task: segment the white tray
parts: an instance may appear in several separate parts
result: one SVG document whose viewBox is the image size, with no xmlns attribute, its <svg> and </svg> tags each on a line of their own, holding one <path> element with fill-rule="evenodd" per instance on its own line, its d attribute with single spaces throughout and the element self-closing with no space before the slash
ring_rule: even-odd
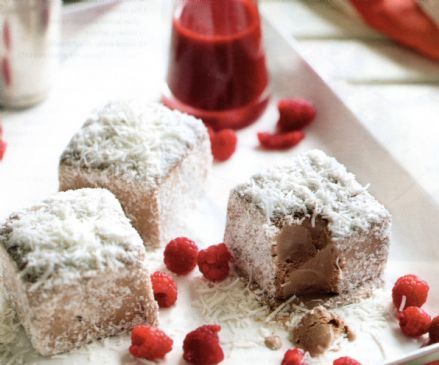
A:
<svg viewBox="0 0 439 365">
<path fill-rule="evenodd" d="M 313 360 L 309 364 L 332 364 L 331 359 L 345 355 L 351 356 L 366 364 L 383 364 L 418 350 L 422 342 L 402 336 L 391 311 L 389 290 L 398 276 L 414 272 L 429 282 L 431 289 L 426 309 L 434 316 L 439 305 L 439 248 L 436 241 L 439 236 L 439 209 L 417 183 L 362 126 L 356 118 L 300 56 L 292 45 L 279 35 L 269 24 L 265 24 L 266 47 L 271 69 L 273 100 L 285 96 L 301 96 L 310 99 L 318 110 L 317 120 L 307 131 L 307 138 L 296 148 L 287 152 L 264 152 L 257 148 L 256 131 L 273 129 L 276 117 L 276 111 L 273 103 L 258 123 L 239 132 L 239 150 L 229 162 L 215 165 L 205 199 L 201 202 L 198 210 L 188 217 L 188 227 L 179 233 L 193 238 L 202 246 L 222 242 L 227 200 L 229 189 L 257 171 L 310 148 L 319 148 L 334 156 L 356 174 L 363 184 L 371 183 L 370 191 L 391 210 L 393 217 L 393 234 L 390 259 L 386 274 L 387 291 L 370 302 L 371 313 L 370 320 L 358 315 L 358 310 L 351 310 L 354 314 L 344 316 L 347 323 L 357 330 L 357 340 L 351 343 L 341 342 L 341 350 Z M 109 56 L 98 61 L 88 56 L 92 50 L 91 45 L 83 45 L 62 65 L 59 81 L 48 101 L 35 109 L 18 113 L 6 113 L 4 117 L 10 148 L 4 162 L 0 166 L 0 217 L 56 191 L 57 158 L 71 135 L 80 125 L 87 111 L 107 99 L 122 96 L 144 95 L 148 100 L 158 96 L 164 67 L 157 59 L 159 55 L 159 41 L 151 41 L 149 50 L 140 51 L 136 60 L 120 57 L 113 48 L 106 49 Z M 291 345 L 282 329 L 255 322 L 243 329 L 230 330 L 226 324 L 220 334 L 226 354 L 225 364 L 280 364 L 284 351 Z M 185 333 L 206 322 L 191 304 L 197 297 L 197 288 L 200 284 L 200 275 L 196 270 L 190 276 L 178 279 L 179 297 L 176 307 L 160 312 L 161 328 L 174 338 L 174 349 L 166 358 L 165 364 L 183 364 L 181 346 Z M 125 335 L 93 344 L 68 354 L 49 359 L 38 358 L 31 354 L 27 363 L 61 365 L 84 364 L 140 364 L 128 354 L 129 337 Z M 284 339 L 283 350 L 272 352 L 262 345 L 261 327 L 272 329 Z M 100 34 L 112 18 L 111 14 L 102 18 L 93 25 L 91 34 Z M 151 271 L 162 267 L 160 253 L 151 254 Z M 429 361 L 439 359 L 438 346 Z M 129 9 L 129 1 L 115 9 Z M 153 27 L 157 19 L 151 15 L 149 25 Z M 134 48 L 126 50 L 128 55 L 134 52 Z M 90 43 L 97 39 L 90 35 Z M 423 364 L 415 361 L 406 364 Z M 76 19 L 70 14 L 70 22 Z"/>
</svg>

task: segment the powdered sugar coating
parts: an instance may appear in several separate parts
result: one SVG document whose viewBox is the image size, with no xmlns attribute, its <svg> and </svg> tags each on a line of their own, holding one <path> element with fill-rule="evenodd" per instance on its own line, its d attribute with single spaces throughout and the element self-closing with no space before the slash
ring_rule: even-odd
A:
<svg viewBox="0 0 439 365">
<path fill-rule="evenodd" d="M 390 221 L 390 215 L 386 208 L 381 204 L 360 184 L 356 180 L 354 175 L 348 172 L 344 166 L 320 150 L 312 150 L 299 155 L 284 165 L 271 168 L 264 172 L 255 175 L 247 182 L 235 188 L 234 192 L 254 204 L 267 216 L 273 221 L 280 217 L 294 223 L 299 219 L 309 218 L 313 221 L 319 216 L 328 221 L 328 225 L 332 238 L 336 241 L 346 239 L 352 235 L 376 229 L 376 237 L 388 237 L 390 225 L 382 225 L 382 221 Z"/>
<path fill-rule="evenodd" d="M 61 158 L 61 163 L 67 166 L 82 168 L 92 168 L 106 171 L 109 175 L 135 179 L 140 179 L 152 188 L 157 187 L 173 167 L 206 135 L 206 129 L 201 121 L 188 115 L 167 108 L 157 103 L 147 103 L 136 101 L 128 102 L 113 102 L 109 103 L 89 117 L 81 129 L 74 135 Z"/>
<path fill-rule="evenodd" d="M 0 230 L 0 242 L 16 264 L 20 274 L 25 281 L 31 283 L 33 289 L 39 287 L 48 288 L 73 282 L 81 278 L 94 276 L 100 272 L 114 271 L 136 262 L 144 250 L 142 240 L 126 218 L 118 201 L 107 189 L 81 189 L 73 191 L 61 192 L 29 208 L 12 215 Z"/>
</svg>

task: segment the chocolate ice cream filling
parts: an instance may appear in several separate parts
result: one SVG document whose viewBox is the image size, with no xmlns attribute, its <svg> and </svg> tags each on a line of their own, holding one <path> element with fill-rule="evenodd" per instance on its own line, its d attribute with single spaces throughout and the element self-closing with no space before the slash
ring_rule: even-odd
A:
<svg viewBox="0 0 439 365">
<path fill-rule="evenodd" d="M 304 315 L 297 327 L 294 328 L 292 334 L 292 338 L 295 344 L 311 354 L 313 357 L 321 354 L 329 348 L 339 336 L 345 335 L 351 341 L 356 337 L 353 333 L 341 318 L 321 307 L 318 307 Z"/>
<path fill-rule="evenodd" d="M 318 218 L 313 226 L 310 220 L 306 219 L 302 224 L 287 225 L 282 228 L 277 238 L 277 253 L 279 265 L 278 290 L 279 296 L 285 298 L 294 294 L 323 293 L 330 293 L 335 291 L 339 277 L 339 271 L 334 264 L 337 260 L 338 253 L 334 246 L 330 243 L 326 222 Z"/>
</svg>

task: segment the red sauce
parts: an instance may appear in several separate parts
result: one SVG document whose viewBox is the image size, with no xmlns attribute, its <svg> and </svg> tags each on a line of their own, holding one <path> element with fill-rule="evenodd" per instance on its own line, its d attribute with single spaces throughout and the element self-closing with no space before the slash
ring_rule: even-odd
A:
<svg viewBox="0 0 439 365">
<path fill-rule="evenodd" d="M 268 78 L 261 34 L 259 13 L 254 0 L 179 0 L 174 16 L 171 41 L 171 48 L 167 81 L 171 97 L 164 99 L 167 104 L 200 117 L 217 129 L 232 127 L 237 128 L 250 124 L 264 109 L 268 98 L 267 94 Z"/>
</svg>

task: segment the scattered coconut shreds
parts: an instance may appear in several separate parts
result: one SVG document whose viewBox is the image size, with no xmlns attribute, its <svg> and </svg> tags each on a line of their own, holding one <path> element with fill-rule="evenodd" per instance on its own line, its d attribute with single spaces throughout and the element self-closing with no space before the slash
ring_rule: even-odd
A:
<svg viewBox="0 0 439 365">
<path fill-rule="evenodd" d="M 197 295 L 197 299 L 194 303 L 194 307 L 198 309 L 205 320 L 226 325 L 232 332 L 236 329 L 248 327 L 254 321 L 262 322 L 266 324 L 282 324 L 284 328 L 288 328 L 287 323 L 300 313 L 306 312 L 306 308 L 301 303 L 297 303 L 297 298 L 293 297 L 283 303 L 273 310 L 269 306 L 258 299 L 257 291 L 253 291 L 247 282 L 235 275 L 230 275 L 227 279 L 219 283 L 213 284 L 201 279 L 195 283 L 195 288 Z"/>
<path fill-rule="evenodd" d="M 247 327 L 250 323 L 251 319 L 256 320 L 261 320 L 267 316 L 268 312 L 268 308 L 260 304 L 255 295 L 244 281 L 237 277 L 232 275 L 225 280 L 219 283 L 213 285 L 202 278 L 196 282 L 195 289 L 197 293 L 197 299 L 194 303 L 194 307 L 198 309 L 203 317 L 209 321 L 229 326 L 230 329 Z"/>
<path fill-rule="evenodd" d="M 358 303 L 348 305 L 334 309 L 335 313 L 348 321 L 358 324 L 355 329 L 358 330 L 369 332 L 373 330 L 378 330 L 389 326 L 389 320 L 392 321 L 391 317 L 392 313 L 391 296 L 389 292 L 383 289 L 377 289 L 372 297 L 369 298 Z"/>
<path fill-rule="evenodd" d="M 273 326 L 281 330 L 290 330 L 295 327 L 309 308 L 294 296 L 274 309 L 259 299 L 260 291 L 252 289 L 247 281 L 242 279 L 233 273 L 223 282 L 213 284 L 202 278 L 196 279 L 193 284 L 197 299 L 192 304 L 207 322 L 221 324 L 233 334 L 232 338 L 222 343 L 229 354 L 235 349 L 253 348 L 257 346 L 264 346 L 264 338 L 269 334 L 273 334 Z M 363 301 L 331 309 L 338 315 L 344 319 L 348 325 L 358 333 L 362 332 L 367 333 L 376 341 L 375 333 L 389 326 L 389 321 L 393 315 L 390 292 L 378 288 L 372 297 Z M 16 316 L 14 309 L 6 301 L 3 305 L 0 301 L 0 365 L 25 365 L 29 358 L 39 357 L 32 348 Z M 95 353 L 99 354 L 104 349 L 117 352 L 127 347 L 128 337 L 121 337 L 117 339 L 104 339 L 85 346 L 75 351 L 86 356 L 89 361 L 95 362 Z M 256 321 L 259 328 L 259 338 L 246 338 L 245 331 L 249 326 L 254 326 Z M 337 351 L 347 339 L 343 337 L 335 342 L 328 351 Z M 319 359 L 309 359 L 308 363 L 314 365 L 325 364 Z M 384 348 L 377 343 L 379 350 L 385 358 Z M 58 355 L 62 358 L 69 355 Z"/>
<path fill-rule="evenodd" d="M 404 310 L 406 303 L 407 298 L 404 294 L 402 297 L 401 303 L 399 309 L 400 313 L 401 312 Z"/>
<path fill-rule="evenodd" d="M 265 322 L 269 322 L 274 319 L 275 319 L 278 314 L 283 313 L 286 308 L 291 308 L 292 306 L 291 307 L 292 302 L 296 300 L 296 296 L 293 295 L 293 296 L 288 299 L 288 300 L 281 304 L 265 318 Z"/>
<path fill-rule="evenodd" d="M 264 339 L 270 330 L 264 326 L 272 327 L 274 326 L 281 330 L 292 330 L 310 308 L 294 296 L 274 309 L 258 299 L 258 290 L 253 290 L 247 282 L 233 274 L 223 282 L 214 284 L 201 279 L 194 283 L 197 299 L 194 304 L 206 321 L 223 325 L 234 334 L 256 321 L 264 329 L 259 331 L 259 339 L 237 341 L 241 334 L 235 340 L 224 345 L 229 349 L 264 346 Z M 377 288 L 371 297 L 349 304 L 345 303 L 330 309 L 336 314 L 343 318 L 350 327 L 357 333 L 368 333 L 371 337 L 376 332 L 387 328 L 392 315 L 391 296 L 387 290 Z M 328 353 L 338 352 L 348 340 L 347 336 L 342 336 L 333 343 Z M 325 364 L 326 358 L 324 360 L 308 358 L 308 363 L 314 365 Z M 383 348 L 378 349 L 385 358 Z M 333 301 L 329 304 L 334 305 Z"/>
</svg>

